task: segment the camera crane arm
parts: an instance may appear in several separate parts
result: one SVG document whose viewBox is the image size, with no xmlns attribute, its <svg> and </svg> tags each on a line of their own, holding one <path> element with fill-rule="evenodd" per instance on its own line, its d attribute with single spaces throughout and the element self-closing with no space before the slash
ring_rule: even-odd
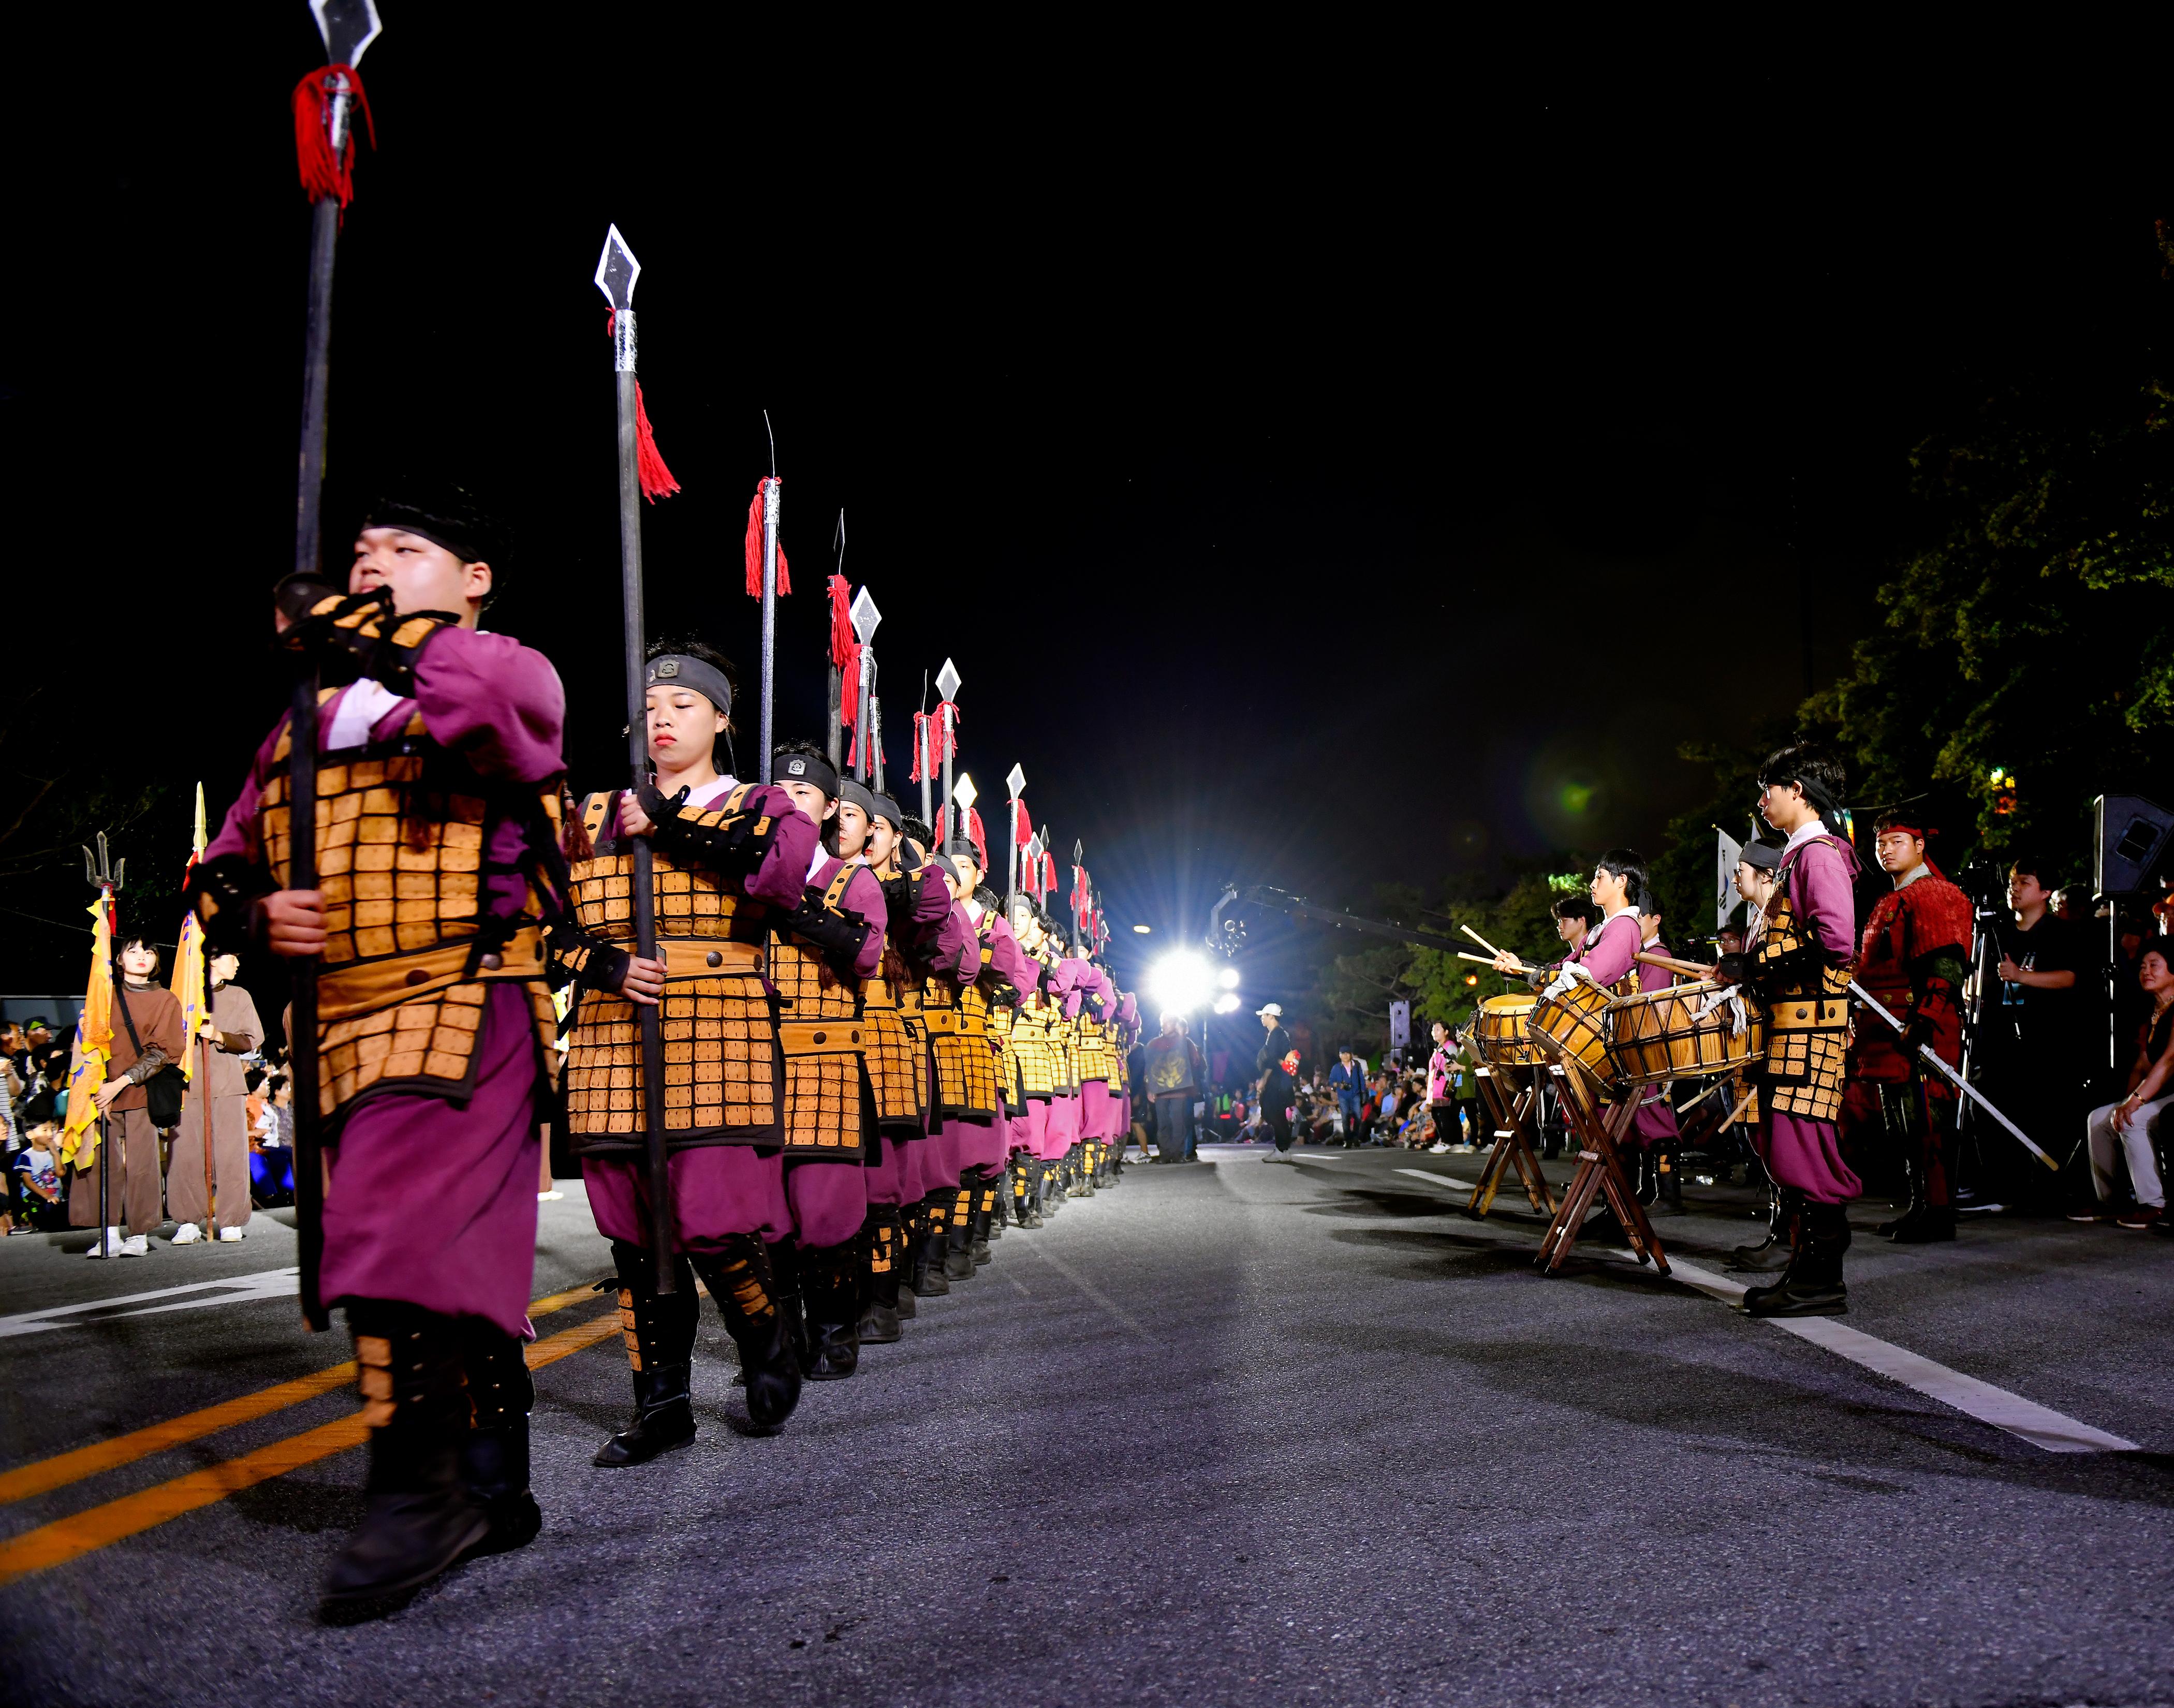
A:
<svg viewBox="0 0 2174 1708">
<path fill-rule="evenodd" d="M 1228 958 L 1243 946 L 1247 935 L 1242 917 L 1225 917 L 1233 902 L 1248 907 L 1270 909 L 1292 918 L 1306 919 L 1418 946 L 1454 953 L 1463 951 L 1467 946 L 1453 938 L 1348 913 L 1310 903 L 1304 898 L 1267 886 L 1241 886 L 1229 884 L 1211 911 L 1208 936 L 1208 947 Z"/>
</svg>

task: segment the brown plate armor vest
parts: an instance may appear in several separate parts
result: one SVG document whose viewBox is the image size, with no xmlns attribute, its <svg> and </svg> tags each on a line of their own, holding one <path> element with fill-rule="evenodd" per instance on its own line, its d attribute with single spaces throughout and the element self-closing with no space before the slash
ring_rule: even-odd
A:
<svg viewBox="0 0 2174 1708">
<path fill-rule="evenodd" d="M 879 1128 L 904 1136 L 925 1132 L 924 1077 L 921 1067 L 925 1045 L 912 1035 L 903 1011 L 901 996 L 895 993 L 892 978 L 888 972 L 862 982 L 863 1015 L 867 1025 L 867 1066 Z M 918 992 L 906 989 L 903 993 L 918 1005 Z M 896 965 L 895 956 L 886 965 Z"/>
<path fill-rule="evenodd" d="M 1010 1048 L 1018 1065 L 1020 1089 L 1025 1097 L 1048 1100 L 1056 1092 L 1061 1063 L 1051 1038 L 1052 1009 L 1046 998 L 1038 990 L 1024 995 L 1013 1012 L 1009 1036 Z"/>
<path fill-rule="evenodd" d="M 990 1120 L 996 1116 L 999 1089 L 997 1057 L 990 1046 L 987 1030 L 988 1003 L 976 984 L 961 987 L 938 974 L 931 974 L 922 983 L 922 1016 L 935 1067 L 935 1104 L 940 1115 Z"/>
<path fill-rule="evenodd" d="M 1849 964 L 1816 965 L 1812 940 L 1795 920 L 1787 887 L 1801 846 L 1785 861 L 1779 873 L 1775 911 L 1753 954 L 1752 982 L 1767 1005 L 1768 1057 L 1756 1077 L 1765 1111 L 1789 1113 L 1811 1119 L 1835 1122 L 1841 1113 L 1849 1030 Z"/>
<path fill-rule="evenodd" d="M 1009 989 L 993 976 L 992 927 L 997 915 L 986 909 L 978 925 L 981 963 L 986 984 L 984 992 L 988 1008 L 988 1034 L 997 1057 L 998 1080 L 1007 1113 L 1017 1114 L 1025 1109 L 1020 1062 L 1014 1044 L 1013 1036 L 1016 1012 L 1013 1000 L 998 993 Z"/>
<path fill-rule="evenodd" d="M 772 1006 L 765 984 L 769 906 L 746 898 L 735 880 L 652 851 L 657 953 L 668 970 L 659 1019 L 664 1052 L 666 1143 L 669 1150 L 722 1143 L 781 1143 L 784 1073 Z M 637 1007 L 616 992 L 584 991 L 576 1008 L 566 1068 L 568 1130 L 580 1154 L 638 1155 L 646 1143 Z M 630 954 L 635 948 L 631 854 L 619 840 L 601 840 L 618 792 L 586 796 L 578 811 L 596 851 L 571 867 L 577 923 L 584 933 Z M 748 789 L 743 785 L 716 811 L 684 815 L 699 824 L 718 825 L 742 810 Z M 578 972 L 578 953 L 560 959 Z"/>
<path fill-rule="evenodd" d="M 862 980 L 841 976 L 819 949 L 774 927 L 770 933 L 771 981 L 777 994 L 778 1034 L 786 1069 L 784 1125 L 787 1156 L 844 1162 L 862 1161 L 873 1130 L 869 1078 L 864 1058 L 871 1031 L 861 1015 Z M 841 898 L 859 866 L 846 862 L 831 878 L 819 898 L 823 908 L 841 915 Z"/>
<path fill-rule="evenodd" d="M 320 1108 L 329 1137 L 364 1096 L 393 1091 L 420 1092 L 465 1102 L 473 1093 L 477 1043 L 489 986 L 511 981 L 526 988 L 547 1071 L 555 1075 L 557 1024 L 546 973 L 544 924 L 549 914 L 531 870 L 523 912 L 507 920 L 490 915 L 486 862 L 493 829 L 507 818 L 528 818 L 555 859 L 559 813 L 558 779 L 534 786 L 490 782 L 429 737 L 419 711 L 394 738 L 321 754 L 316 774 L 316 862 L 327 937 L 317 976 Z M 283 729 L 273 754 L 277 770 L 260 792 L 252 847 L 284 889 L 289 869 L 289 733 Z M 321 691 L 321 706 L 339 690 Z"/>
<path fill-rule="evenodd" d="M 1082 1081 L 1101 1081 L 1122 1087 L 1123 1072 L 1102 1023 L 1089 1015 L 1084 1005 L 1079 1019 L 1079 1051 L 1078 1075 Z"/>
</svg>

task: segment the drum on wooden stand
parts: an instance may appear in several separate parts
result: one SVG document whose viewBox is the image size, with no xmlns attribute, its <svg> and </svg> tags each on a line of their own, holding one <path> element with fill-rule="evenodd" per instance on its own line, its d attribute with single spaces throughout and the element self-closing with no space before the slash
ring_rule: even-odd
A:
<svg viewBox="0 0 2174 1708">
<path fill-rule="evenodd" d="M 1597 1080 L 1605 1081 L 1611 995 L 1609 990 L 1580 978 L 1556 994 L 1539 997 L 1528 1022 L 1528 1036 L 1549 1052 L 1577 1061 Z"/>
<path fill-rule="evenodd" d="M 1492 1068 L 1543 1065 L 1548 1059 L 1542 1049 L 1529 1037 L 1526 1025 L 1535 1008 L 1537 997 L 1528 993 L 1508 993 L 1484 998 L 1476 1012 L 1474 1035 L 1479 1055 Z"/>
<path fill-rule="evenodd" d="M 1702 981 L 1618 998 L 1610 1006 L 1607 1070 L 1617 1082 L 1639 1085 L 1733 1073 L 1762 1059 L 1766 1053 L 1765 1017 L 1741 997 L 1715 1000 L 1730 987 L 1715 981 Z"/>
</svg>

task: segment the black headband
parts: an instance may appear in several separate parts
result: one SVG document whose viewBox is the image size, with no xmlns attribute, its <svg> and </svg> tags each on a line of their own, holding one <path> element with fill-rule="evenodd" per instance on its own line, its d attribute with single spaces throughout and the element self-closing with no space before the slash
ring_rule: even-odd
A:
<svg viewBox="0 0 2174 1708">
<path fill-rule="evenodd" d="M 857 781 L 849 776 L 840 779 L 838 785 L 838 797 L 841 802 L 855 805 L 873 819 L 876 813 L 876 798 L 871 792 Z"/>
<path fill-rule="evenodd" d="M 775 782 L 796 781 L 818 787 L 832 801 L 841 797 L 838 776 L 824 758 L 793 752 L 780 752 L 773 754 L 772 778 Z"/>
<path fill-rule="evenodd" d="M 873 804 L 870 810 L 872 818 L 879 818 L 890 824 L 895 831 L 898 831 L 903 822 L 900 808 L 894 799 L 884 794 L 873 795 Z"/>
<path fill-rule="evenodd" d="M 718 711 L 729 714 L 732 700 L 731 685 L 721 672 L 700 660 L 685 655 L 668 653 L 649 660 L 645 674 L 645 686 L 684 687 L 708 699 Z"/>
</svg>

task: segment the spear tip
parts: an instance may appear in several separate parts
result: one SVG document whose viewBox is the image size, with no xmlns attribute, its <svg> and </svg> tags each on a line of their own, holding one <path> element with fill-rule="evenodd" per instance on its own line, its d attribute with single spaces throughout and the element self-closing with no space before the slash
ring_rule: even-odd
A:
<svg viewBox="0 0 2174 1708">
<path fill-rule="evenodd" d="M 633 294 L 641 268 L 614 224 L 610 224 L 593 280 L 615 311 L 630 310 Z"/>
<path fill-rule="evenodd" d="M 375 41 L 383 28 L 374 0 L 310 0 L 310 8 L 323 40 L 330 64 L 358 66 L 368 46 Z"/>
</svg>

